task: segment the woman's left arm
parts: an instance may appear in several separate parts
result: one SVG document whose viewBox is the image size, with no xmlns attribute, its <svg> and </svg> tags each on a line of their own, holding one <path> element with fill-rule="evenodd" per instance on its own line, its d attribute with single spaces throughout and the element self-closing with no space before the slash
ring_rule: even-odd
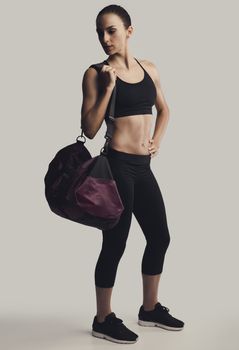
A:
<svg viewBox="0 0 239 350">
<path fill-rule="evenodd" d="M 148 61 L 147 60 L 148 69 L 149 73 L 151 76 L 155 84 L 157 95 L 156 94 L 155 106 L 157 110 L 157 114 L 156 119 L 154 131 L 152 139 L 149 142 L 149 152 L 151 153 L 151 157 L 155 155 L 157 152 L 159 148 L 169 120 L 169 108 L 163 93 L 160 81 L 159 73 L 156 67 L 152 62 Z"/>
</svg>

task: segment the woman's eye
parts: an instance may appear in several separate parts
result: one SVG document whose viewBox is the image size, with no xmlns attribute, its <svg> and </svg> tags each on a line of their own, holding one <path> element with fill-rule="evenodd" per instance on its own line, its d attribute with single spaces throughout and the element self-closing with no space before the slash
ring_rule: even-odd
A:
<svg viewBox="0 0 239 350">
<path fill-rule="evenodd" d="M 115 30 L 111 30 L 107 33 L 112 34 L 117 31 Z M 103 32 L 97 31 L 97 32 L 99 36 L 103 36 Z"/>
</svg>

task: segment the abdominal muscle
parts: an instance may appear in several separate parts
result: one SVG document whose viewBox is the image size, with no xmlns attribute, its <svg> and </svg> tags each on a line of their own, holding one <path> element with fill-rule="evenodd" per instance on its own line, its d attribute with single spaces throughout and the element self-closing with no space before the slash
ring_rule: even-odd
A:
<svg viewBox="0 0 239 350">
<path fill-rule="evenodd" d="M 119 151 L 129 153 L 136 154 L 149 155 L 150 153 L 148 149 L 149 145 L 149 141 L 151 138 L 150 134 L 153 115 L 149 114 L 145 114 L 143 115 L 134 115 L 122 117 L 115 118 L 114 123 L 114 128 L 112 138 L 109 143 L 110 147 Z"/>
</svg>

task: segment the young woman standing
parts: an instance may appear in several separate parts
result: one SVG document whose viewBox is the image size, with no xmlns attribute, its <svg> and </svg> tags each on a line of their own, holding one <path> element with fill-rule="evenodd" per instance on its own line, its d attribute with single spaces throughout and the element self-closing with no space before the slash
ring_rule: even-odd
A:
<svg viewBox="0 0 239 350">
<path fill-rule="evenodd" d="M 99 73 L 92 64 L 85 72 L 82 85 L 83 89 L 82 118 L 82 127 L 85 135 L 91 139 L 96 135 L 104 120 L 111 95 L 116 83 L 117 89 L 115 111 L 114 131 L 109 144 L 108 157 L 113 175 L 125 208 L 117 225 L 110 230 L 102 231 L 102 248 L 95 269 L 95 280 L 97 311 L 92 324 L 92 335 L 98 337 L 120 343 L 135 343 L 139 336 L 125 326 L 122 319 L 117 318 L 111 307 L 111 297 L 118 265 L 125 249 L 130 227 L 132 216 L 134 214 L 145 236 L 147 242 L 142 260 L 143 302 L 139 309 L 138 316 L 138 324 L 144 326 L 156 326 L 171 330 L 181 330 L 184 326 L 184 322 L 175 318 L 169 314 L 169 309 L 160 303 L 157 296 L 160 277 L 163 267 L 165 255 L 170 239 L 164 203 L 159 186 L 150 167 L 151 158 L 157 155 L 169 117 L 169 110 L 160 85 L 159 74 L 154 64 L 147 60 L 136 59 L 129 50 L 128 41 L 133 32 L 130 16 L 125 9 L 117 5 L 109 5 L 102 9 L 96 17 L 96 28 L 99 40 L 108 57 Z M 151 125 L 153 120 L 152 109 L 153 104 L 157 110 L 157 117 L 152 138 L 150 137 Z"/>
</svg>

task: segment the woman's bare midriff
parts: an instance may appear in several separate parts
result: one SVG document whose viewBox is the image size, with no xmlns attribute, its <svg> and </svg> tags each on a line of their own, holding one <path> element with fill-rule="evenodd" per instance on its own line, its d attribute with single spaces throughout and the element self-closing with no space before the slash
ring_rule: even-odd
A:
<svg viewBox="0 0 239 350">
<path fill-rule="evenodd" d="M 149 155 L 150 153 L 148 149 L 149 145 L 151 127 L 153 118 L 153 115 L 149 114 L 145 114 L 143 115 L 134 115 L 122 117 L 115 118 L 114 125 L 114 129 L 113 133 L 112 138 L 109 143 L 110 147 L 119 151 L 129 153 L 136 154 Z"/>
</svg>

